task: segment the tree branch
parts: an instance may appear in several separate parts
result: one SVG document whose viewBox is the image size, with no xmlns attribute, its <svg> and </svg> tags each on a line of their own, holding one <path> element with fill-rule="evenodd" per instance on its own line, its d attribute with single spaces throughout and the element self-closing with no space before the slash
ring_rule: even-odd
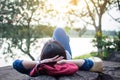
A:
<svg viewBox="0 0 120 80">
<path fill-rule="evenodd" d="M 108 14 L 111 18 L 119 23 L 120 23 L 120 18 L 115 18 L 108 12 L 107 11 Z"/>
<path fill-rule="evenodd" d="M 86 0 L 85 1 L 85 2 L 87 6 L 88 13 L 91 18 L 93 22 L 94 27 L 97 28 L 95 22 L 95 20 L 93 16 L 89 6 Z"/>
<path fill-rule="evenodd" d="M 97 6 L 96 6 L 94 1 L 92 0 L 91 0 L 92 4 L 93 4 L 98 15 L 100 14 L 97 8 Z"/>
</svg>

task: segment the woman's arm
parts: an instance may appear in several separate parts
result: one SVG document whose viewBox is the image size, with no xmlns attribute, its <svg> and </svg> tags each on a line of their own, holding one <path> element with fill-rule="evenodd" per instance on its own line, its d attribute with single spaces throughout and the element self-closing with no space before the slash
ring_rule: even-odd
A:
<svg viewBox="0 0 120 80">
<path fill-rule="evenodd" d="M 52 58 L 46 59 L 39 61 L 24 61 L 23 59 L 22 63 L 25 68 L 25 69 L 29 69 L 33 68 L 36 64 L 42 64 L 43 63 L 56 62 L 61 60 L 65 57 L 60 56 L 60 58 L 58 55 Z"/>
<path fill-rule="evenodd" d="M 84 59 L 79 59 L 77 60 L 61 60 L 57 62 L 58 64 L 69 63 L 73 63 L 79 66 L 80 68 L 84 63 L 85 62 Z"/>
<path fill-rule="evenodd" d="M 25 69 L 32 69 L 37 63 L 37 61 L 29 61 L 23 60 L 22 63 Z"/>
<path fill-rule="evenodd" d="M 58 64 L 67 63 L 73 63 L 79 66 L 81 68 L 84 64 L 84 68 L 86 68 L 86 67 L 91 65 L 91 60 L 93 63 L 93 65 L 90 69 L 90 71 L 95 71 L 102 72 L 103 70 L 103 62 L 100 58 L 96 57 L 92 57 L 90 58 L 89 57 L 87 61 L 89 62 L 85 63 L 85 59 L 81 59 L 73 60 L 61 60 L 57 62 Z M 89 61 L 90 60 L 90 63 Z M 83 68 L 83 70 L 84 70 L 84 69 Z"/>
</svg>

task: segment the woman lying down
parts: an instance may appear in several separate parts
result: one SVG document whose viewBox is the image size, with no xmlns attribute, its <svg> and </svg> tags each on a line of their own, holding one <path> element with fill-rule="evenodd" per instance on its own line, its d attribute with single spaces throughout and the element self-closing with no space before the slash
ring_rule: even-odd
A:
<svg viewBox="0 0 120 80">
<path fill-rule="evenodd" d="M 103 63 L 101 59 L 97 57 L 93 57 L 85 59 L 80 59 L 72 60 L 72 56 L 71 51 L 69 45 L 69 39 L 67 35 L 66 34 L 63 29 L 59 28 L 58 28 L 54 31 L 53 38 L 54 39 L 47 41 L 49 42 L 46 42 L 41 52 L 41 54 L 39 58 L 40 58 L 39 61 L 32 61 L 20 60 L 18 59 L 13 62 L 13 68 L 19 72 L 25 74 L 30 75 L 28 76 L 34 77 L 42 75 L 58 76 L 67 75 L 71 75 L 78 71 L 78 70 L 93 71 L 98 72 L 102 72 L 103 68 Z"/>
</svg>

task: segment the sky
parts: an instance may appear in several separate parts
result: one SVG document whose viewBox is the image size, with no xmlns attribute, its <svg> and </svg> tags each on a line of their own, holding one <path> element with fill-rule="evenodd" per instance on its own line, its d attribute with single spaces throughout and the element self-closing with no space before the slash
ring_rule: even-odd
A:
<svg viewBox="0 0 120 80">
<path fill-rule="evenodd" d="M 119 23 L 114 20 L 106 13 L 103 15 L 103 20 L 102 25 L 104 26 L 103 29 L 106 30 L 113 30 L 120 31 L 120 23 Z M 117 11 L 116 13 L 116 9 L 112 9 L 114 10 L 110 11 L 110 14 L 114 17 L 119 17 L 120 19 L 120 11 Z"/>
<path fill-rule="evenodd" d="M 114 20 L 106 13 L 103 15 L 102 22 L 102 30 L 104 30 L 109 31 L 107 30 L 114 31 L 120 31 L 120 23 L 119 23 Z M 87 27 L 87 29 L 89 29 L 92 30 L 90 29 L 94 30 L 94 27 L 90 26 L 92 27 Z M 119 16 L 118 13 L 110 13 L 114 16 L 115 15 Z"/>
<path fill-rule="evenodd" d="M 49 23 L 54 26 L 61 27 L 65 27 L 67 24 L 67 26 L 71 26 L 71 24 L 67 23 L 66 22 L 67 19 L 65 18 L 66 16 L 65 17 L 64 13 L 71 8 L 76 8 L 73 6 L 74 7 L 70 7 L 68 4 L 69 7 L 66 8 L 66 5 L 71 1 L 69 0 L 48 0 L 48 4 L 52 4 L 55 11 L 56 10 L 61 13 L 55 17 L 51 17 L 47 15 L 49 18 L 42 18 L 41 21 L 44 25 L 44 23 Z M 102 30 L 109 30 L 114 31 L 112 30 L 119 31 L 120 31 L 120 23 L 117 22 L 112 19 L 107 13 L 108 12 L 104 13 L 102 20 L 102 27 L 103 25 Z M 76 18 L 75 16 L 71 15 L 70 19 L 73 20 L 75 20 L 75 24 L 74 22 L 73 26 L 79 28 L 77 27 L 83 28 L 84 27 L 84 23 L 79 19 L 81 18 Z M 110 14 L 114 17 L 120 17 L 120 11 L 117 11 L 117 9 L 114 9 L 110 11 Z M 83 8 L 84 4 L 85 3 L 77 3 L 81 5 L 76 7 L 79 8 L 80 11 L 82 6 Z M 87 26 L 87 29 L 94 29 L 92 30 L 96 29 L 92 26 Z M 53 12 L 52 14 L 54 14 Z"/>
</svg>

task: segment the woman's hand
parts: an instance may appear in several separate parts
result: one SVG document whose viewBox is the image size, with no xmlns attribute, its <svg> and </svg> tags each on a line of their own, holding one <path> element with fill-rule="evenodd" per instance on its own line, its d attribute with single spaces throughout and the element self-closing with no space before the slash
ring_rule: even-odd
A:
<svg viewBox="0 0 120 80">
<path fill-rule="evenodd" d="M 53 62 L 57 62 L 61 60 L 63 60 L 64 57 L 62 56 L 59 57 L 58 55 L 52 58 L 41 60 L 40 63 L 46 63 Z"/>
</svg>

